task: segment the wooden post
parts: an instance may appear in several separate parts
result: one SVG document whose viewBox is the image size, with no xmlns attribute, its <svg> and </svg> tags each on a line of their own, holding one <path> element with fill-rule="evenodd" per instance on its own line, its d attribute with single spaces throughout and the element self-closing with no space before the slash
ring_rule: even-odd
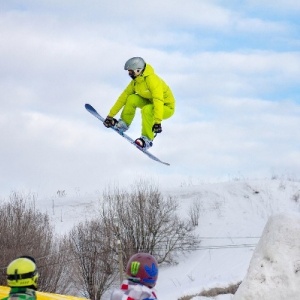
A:
<svg viewBox="0 0 300 300">
<path fill-rule="evenodd" d="M 120 281 L 121 285 L 123 281 L 123 265 L 122 252 L 121 241 L 119 240 L 117 240 L 118 252 L 119 268 Z"/>
</svg>

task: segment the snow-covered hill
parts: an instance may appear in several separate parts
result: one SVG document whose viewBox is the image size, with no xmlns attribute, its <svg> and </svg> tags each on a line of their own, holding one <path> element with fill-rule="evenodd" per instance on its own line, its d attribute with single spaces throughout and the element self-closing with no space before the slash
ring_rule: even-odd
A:
<svg viewBox="0 0 300 300">
<path fill-rule="evenodd" d="M 196 230 L 202 241 L 200 247 L 194 251 L 180 256 L 177 265 L 166 267 L 161 267 L 157 287 L 158 294 L 160 300 L 175 300 L 186 295 L 195 295 L 193 300 L 206 298 L 195 296 L 204 290 L 217 287 L 224 287 L 241 281 L 246 274 L 250 260 L 267 221 L 270 216 L 281 212 L 300 212 L 300 182 L 292 180 L 272 179 L 268 180 L 238 180 L 229 182 L 192 184 L 178 187 L 166 187 L 160 190 L 166 195 L 171 196 L 180 203 L 179 215 L 184 218 L 189 218 L 188 212 L 189 208 L 194 202 L 198 202 L 201 208 L 199 222 Z M 96 215 L 102 192 L 97 192 L 87 195 L 68 195 L 67 191 L 49 198 L 43 205 L 43 209 L 48 211 L 58 233 L 68 232 L 72 226 L 81 220 L 89 219 Z M 231 295 L 224 295 L 213 298 L 220 300 L 231 299 Z"/>
</svg>

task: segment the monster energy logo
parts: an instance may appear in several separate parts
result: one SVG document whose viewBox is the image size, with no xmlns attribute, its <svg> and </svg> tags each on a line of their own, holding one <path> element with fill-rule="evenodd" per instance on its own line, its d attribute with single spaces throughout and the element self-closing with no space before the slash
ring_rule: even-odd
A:
<svg viewBox="0 0 300 300">
<path fill-rule="evenodd" d="M 140 262 L 135 261 L 131 263 L 131 274 L 135 276 L 135 274 L 136 276 L 139 270 L 140 264 Z"/>
</svg>

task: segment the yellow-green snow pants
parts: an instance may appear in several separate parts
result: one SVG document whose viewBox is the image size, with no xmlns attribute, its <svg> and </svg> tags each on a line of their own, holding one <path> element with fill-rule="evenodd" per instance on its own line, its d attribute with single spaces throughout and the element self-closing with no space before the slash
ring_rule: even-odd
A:
<svg viewBox="0 0 300 300">
<path fill-rule="evenodd" d="M 153 103 L 146 99 L 136 94 L 131 94 L 133 95 L 128 96 L 126 103 L 121 114 L 121 118 L 129 127 L 132 122 L 135 115 L 136 108 L 141 108 L 142 126 L 142 136 L 145 136 L 151 140 L 155 139 L 154 138 L 154 134 L 152 130 L 154 123 L 154 107 Z M 174 110 L 167 106 L 164 106 L 163 119 L 168 119 L 174 114 Z"/>
</svg>

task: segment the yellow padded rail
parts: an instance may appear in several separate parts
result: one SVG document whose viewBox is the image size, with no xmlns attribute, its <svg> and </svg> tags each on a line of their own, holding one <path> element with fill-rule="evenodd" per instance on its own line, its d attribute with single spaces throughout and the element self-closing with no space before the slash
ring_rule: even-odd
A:
<svg viewBox="0 0 300 300">
<path fill-rule="evenodd" d="M 56 300 L 60 299 L 65 300 L 88 300 L 85 298 L 83 298 L 66 295 L 62 295 L 58 294 L 41 292 L 37 292 L 37 299 L 40 300 Z M 7 296 L 8 296 L 10 289 L 9 287 L 1 286 L 0 287 L 0 299 L 4 298 Z"/>
</svg>

